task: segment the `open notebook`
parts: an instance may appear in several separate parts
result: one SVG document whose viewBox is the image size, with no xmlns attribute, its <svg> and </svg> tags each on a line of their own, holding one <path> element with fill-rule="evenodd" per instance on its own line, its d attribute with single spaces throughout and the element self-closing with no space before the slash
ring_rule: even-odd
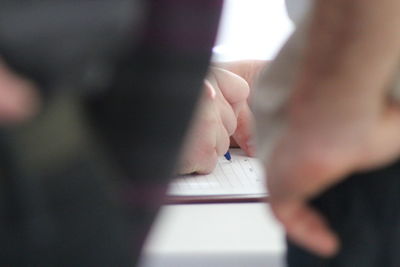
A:
<svg viewBox="0 0 400 267">
<path fill-rule="evenodd" d="M 263 169 L 258 159 L 245 156 L 244 152 L 239 149 L 231 149 L 230 152 L 232 157 L 231 162 L 220 156 L 216 169 L 210 174 L 206 175 L 189 175 L 177 177 L 170 185 L 168 192 L 167 203 L 201 203 L 224 202 L 251 202 L 260 201 L 266 199 L 267 195 L 265 184 L 265 177 Z"/>
</svg>

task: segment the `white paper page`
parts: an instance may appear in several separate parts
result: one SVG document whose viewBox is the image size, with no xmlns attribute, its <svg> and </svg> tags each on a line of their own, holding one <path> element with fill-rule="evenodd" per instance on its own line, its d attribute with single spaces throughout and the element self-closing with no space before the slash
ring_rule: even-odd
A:
<svg viewBox="0 0 400 267">
<path fill-rule="evenodd" d="M 231 161 L 226 160 L 224 157 L 220 157 L 216 168 L 211 174 L 205 175 L 192 175 L 180 176 L 173 181 L 169 188 L 168 194 L 172 196 L 190 196 L 235 195 L 266 195 L 265 178 L 263 169 L 258 159 L 245 156 L 244 152 L 239 149 L 229 149 L 232 157 Z"/>
</svg>

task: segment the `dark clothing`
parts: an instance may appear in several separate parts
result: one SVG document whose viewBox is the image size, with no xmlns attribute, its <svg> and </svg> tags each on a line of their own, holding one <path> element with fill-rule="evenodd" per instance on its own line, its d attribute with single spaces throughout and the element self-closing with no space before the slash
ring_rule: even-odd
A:
<svg viewBox="0 0 400 267">
<path fill-rule="evenodd" d="M 169 180 L 173 173 L 182 142 L 205 76 L 215 38 L 222 3 L 218 0 L 143 0 L 145 8 L 136 14 L 144 15 L 142 27 L 135 30 L 135 41 L 122 46 L 115 60 L 116 66 L 108 78 L 108 88 L 101 88 L 100 93 L 95 90 L 81 98 L 52 97 L 48 98 L 43 114 L 30 124 L 15 130 L 3 129 L 0 133 L 0 173 L 4 176 L 0 183 L 0 266 L 134 266 L 138 259 L 143 242 L 160 205 Z M 21 64 L 26 58 L 13 51 L 14 46 L 2 46 L 2 37 L 8 37 L 0 26 L 0 53 L 5 52 L 5 57 L 9 64 L 21 73 L 37 79 L 38 83 L 49 86 L 44 74 L 53 73 L 62 74 L 61 70 L 47 68 L 40 72 L 36 71 L 44 61 L 32 60 L 31 65 Z M 45 1 L 27 1 L 21 6 L 28 9 L 38 3 L 42 5 Z M 48 47 L 63 49 L 71 43 L 56 42 Z M 61 56 L 62 60 L 78 68 L 80 62 Z M 36 49 L 34 42 L 29 47 L 25 42 L 21 48 Z M 73 0 L 60 2 L 77 5 L 82 2 Z M 70 31 L 67 39 L 74 37 L 75 31 Z M 4 0 L 3 4 L 13 4 L 17 2 Z M 89 15 L 92 10 L 85 10 Z"/>
<path fill-rule="evenodd" d="M 289 267 L 387 267 L 400 267 L 400 255 L 398 251 L 400 244 L 400 163 L 396 163 L 388 167 L 367 173 L 356 174 L 315 199 L 312 203 L 328 220 L 333 230 L 338 233 L 342 246 L 338 255 L 331 259 L 324 259 L 311 254 L 289 242 L 287 258 Z"/>
<path fill-rule="evenodd" d="M 115 155 L 129 177 L 121 189 L 133 232 L 131 235 L 134 246 L 134 254 L 139 252 L 154 217 L 163 200 L 164 194 L 170 177 L 172 177 L 182 142 L 207 70 L 216 33 L 222 1 L 204 0 L 155 0 L 150 2 L 148 20 L 141 42 L 133 53 L 123 57 L 110 93 L 92 102 L 100 131 L 111 145 L 111 155 Z"/>
</svg>

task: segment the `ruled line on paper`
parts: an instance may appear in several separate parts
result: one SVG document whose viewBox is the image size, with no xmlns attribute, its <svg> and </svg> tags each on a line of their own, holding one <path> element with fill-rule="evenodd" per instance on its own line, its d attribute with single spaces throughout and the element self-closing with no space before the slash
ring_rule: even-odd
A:
<svg viewBox="0 0 400 267">
<path fill-rule="evenodd" d="M 227 161 L 224 157 L 220 157 L 217 165 L 215 169 L 211 174 L 205 175 L 189 175 L 181 176 L 173 180 L 168 191 L 168 195 L 173 196 L 201 196 L 224 195 L 253 195 L 267 194 L 265 184 L 264 172 L 258 159 L 245 156 L 243 151 L 239 149 L 231 149 L 232 161 Z"/>
</svg>

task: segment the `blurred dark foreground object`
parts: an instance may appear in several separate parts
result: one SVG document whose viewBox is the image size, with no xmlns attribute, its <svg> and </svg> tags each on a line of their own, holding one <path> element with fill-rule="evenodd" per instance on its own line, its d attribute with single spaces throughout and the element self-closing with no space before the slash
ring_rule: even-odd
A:
<svg viewBox="0 0 400 267">
<path fill-rule="evenodd" d="M 168 179 L 172 174 L 184 134 L 206 72 L 216 32 L 222 1 L 212 0 L 156 0 L 152 1 L 104 0 L 32 0 L 28 1 L 2 0 L 0 8 L 0 55 L 14 71 L 33 80 L 41 90 L 45 102 L 42 113 L 32 121 L 17 127 L 0 129 L 0 266 L 134 266 L 151 223 L 161 203 Z"/>
<path fill-rule="evenodd" d="M 341 243 L 341 249 L 337 256 L 331 259 L 324 259 L 316 256 L 304 250 L 289 242 L 288 253 L 288 267 L 394 267 L 400 266 L 400 254 L 398 250 L 400 246 L 400 161 L 390 166 L 367 173 L 361 173 L 352 176 L 314 200 L 312 204 L 327 218 L 334 231 L 338 233 Z"/>
</svg>

